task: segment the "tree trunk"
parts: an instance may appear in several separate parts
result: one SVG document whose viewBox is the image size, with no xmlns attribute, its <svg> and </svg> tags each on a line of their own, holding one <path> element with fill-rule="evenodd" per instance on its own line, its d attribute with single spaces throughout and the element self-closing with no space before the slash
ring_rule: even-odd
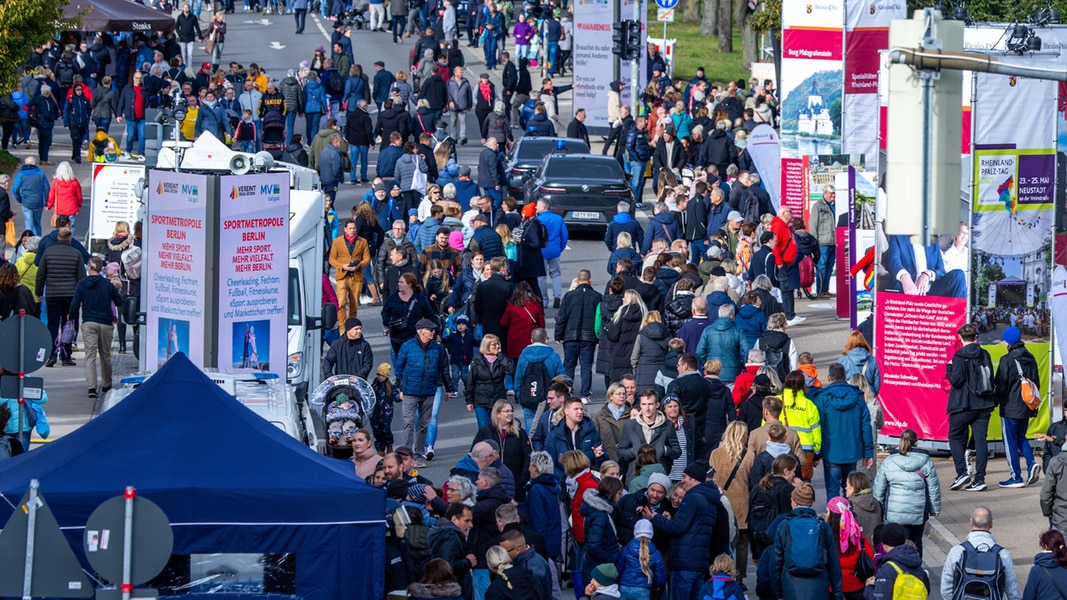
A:
<svg viewBox="0 0 1067 600">
<path fill-rule="evenodd" d="M 747 14 L 739 21 L 742 37 L 742 68 L 749 70 L 751 64 L 759 61 L 758 48 L 758 43 L 759 35 L 752 27 L 751 22 L 752 14 Z M 741 0 L 742 6 L 744 6 L 746 0 Z"/>
<path fill-rule="evenodd" d="M 696 23 L 700 22 L 700 12 L 702 4 L 701 0 L 680 0 L 678 10 L 675 12 L 681 12 L 681 21 L 689 23 Z"/>
<path fill-rule="evenodd" d="M 717 29 L 720 0 L 704 0 L 704 4 L 700 30 L 700 35 L 705 36 L 714 35 Z"/>
<path fill-rule="evenodd" d="M 728 53 L 733 51 L 732 37 L 733 29 L 733 0 L 720 0 L 717 29 L 718 41 L 718 51 L 721 53 Z M 743 4 L 747 0 L 736 0 Z"/>
</svg>

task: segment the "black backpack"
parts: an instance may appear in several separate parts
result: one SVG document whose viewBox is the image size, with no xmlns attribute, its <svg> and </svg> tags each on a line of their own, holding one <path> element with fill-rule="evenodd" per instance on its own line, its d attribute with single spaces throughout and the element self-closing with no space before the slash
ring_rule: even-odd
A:
<svg viewBox="0 0 1067 600">
<path fill-rule="evenodd" d="M 72 61 L 59 61 L 56 66 L 56 73 L 57 81 L 63 86 L 68 86 L 72 85 L 75 72 L 75 67 Z"/>
<path fill-rule="evenodd" d="M 993 394 L 993 371 L 990 364 L 985 360 L 985 353 L 977 358 L 966 358 L 968 372 L 967 377 L 967 385 L 971 393 L 980 396 L 988 396 Z"/>
<path fill-rule="evenodd" d="M 758 488 L 752 492 L 749 508 L 748 523 L 749 531 L 755 541 L 764 545 L 771 545 L 774 541 L 768 535 L 768 529 L 770 525 L 778 515 L 778 501 L 774 490 Z"/>
<path fill-rule="evenodd" d="M 527 363 L 521 384 L 519 401 L 522 406 L 534 411 L 540 403 L 547 399 L 547 390 L 550 382 L 544 360 Z"/>
<path fill-rule="evenodd" d="M 344 90 L 344 82 L 339 72 L 331 73 L 327 79 L 327 86 L 326 91 L 332 96 L 337 96 L 342 94 Z"/>
<path fill-rule="evenodd" d="M 761 334 L 758 340 L 759 348 L 765 353 L 765 366 L 769 368 L 773 368 L 779 376 L 780 380 L 784 381 L 789 369 L 788 349 L 790 338 L 784 333 L 779 331 L 771 330 Z"/>
</svg>

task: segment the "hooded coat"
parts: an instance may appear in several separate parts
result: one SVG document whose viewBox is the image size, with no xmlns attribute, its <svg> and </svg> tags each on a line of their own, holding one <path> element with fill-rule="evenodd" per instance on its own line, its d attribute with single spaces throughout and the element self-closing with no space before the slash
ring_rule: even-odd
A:
<svg viewBox="0 0 1067 600">
<path fill-rule="evenodd" d="M 540 474 L 535 478 L 530 480 L 525 484 L 526 494 L 524 505 L 529 518 L 529 527 L 543 536 L 547 545 L 548 557 L 554 559 L 559 557 L 561 553 L 561 523 L 559 481 L 553 474 Z"/>
<path fill-rule="evenodd" d="M 637 389 L 642 391 L 654 387 L 657 373 L 663 367 L 666 354 L 668 350 L 668 343 L 671 338 L 670 333 L 666 325 L 660 322 L 651 322 L 640 330 L 630 356 L 632 371 L 635 375 Z"/>
<path fill-rule="evenodd" d="M 884 508 L 885 521 L 905 525 L 920 525 L 926 522 L 930 513 L 936 514 L 941 512 L 941 491 L 938 476 L 930 457 L 923 452 L 914 450 L 906 455 L 895 453 L 886 458 L 878 469 L 873 485 L 873 496 Z"/>
<path fill-rule="evenodd" d="M 767 325 L 767 318 L 757 306 L 753 304 L 747 304 L 740 307 L 735 318 L 735 323 L 741 330 L 744 335 L 743 351 L 747 358 L 748 350 L 753 348 L 760 335 L 766 331 Z"/>
<path fill-rule="evenodd" d="M 710 359 L 718 359 L 722 364 L 720 378 L 723 383 L 732 384 L 738 375 L 742 371 L 746 355 L 743 351 L 743 334 L 731 318 L 719 318 L 702 332 L 697 349 L 698 364 L 703 365 Z"/>
<path fill-rule="evenodd" d="M 590 581 L 593 568 L 604 563 L 615 564 L 621 555 L 617 531 L 618 509 L 611 501 L 603 497 L 595 489 L 586 489 L 582 495 L 584 502 L 581 507 L 580 512 L 584 519 L 585 539 L 582 581 Z"/>
<path fill-rule="evenodd" d="M 861 347 L 857 347 L 852 349 L 837 361 L 845 367 L 845 376 L 846 380 L 850 379 L 854 374 L 862 373 L 876 396 L 879 392 L 881 383 L 881 376 L 877 360 L 865 349 Z"/>
<path fill-rule="evenodd" d="M 1035 600 L 1062 597 L 1060 590 L 1067 590 L 1067 568 L 1057 562 L 1049 550 L 1035 555 L 1034 560 L 1034 565 L 1031 570 L 1022 596 L 1023 600 Z"/>
<path fill-rule="evenodd" d="M 820 422 L 823 435 L 822 439 L 821 458 L 832 464 L 845 464 L 854 463 L 863 458 L 873 458 L 874 454 L 869 410 L 859 389 L 845 382 L 834 382 L 816 393 L 813 401 L 820 414 Z"/>
<path fill-rule="evenodd" d="M 851 504 L 851 509 L 864 535 L 870 540 L 874 539 L 874 532 L 877 527 L 883 523 L 883 507 L 874 497 L 872 490 L 868 489 L 856 493 L 848 498 Z"/>
<path fill-rule="evenodd" d="M 714 482 L 706 482 L 695 486 L 688 491 L 673 518 L 668 519 L 658 514 L 653 517 L 654 530 L 666 532 L 672 538 L 667 558 L 667 566 L 673 571 L 694 571 L 702 574 L 706 572 L 713 559 L 717 554 L 713 548 L 713 541 L 718 515 L 717 505 L 720 505 L 720 491 Z"/>
<path fill-rule="evenodd" d="M 894 548 L 877 560 L 876 583 L 865 592 L 865 599 L 870 600 L 892 600 L 894 587 L 898 573 L 894 565 L 899 568 L 901 572 L 910 574 L 920 579 L 930 591 L 930 580 L 922 565 L 922 558 L 914 548 L 906 544 Z M 1046 596 L 1038 596 L 1034 598 L 1040 598 Z"/>
<path fill-rule="evenodd" d="M 613 381 L 620 381 L 623 375 L 631 371 L 631 355 L 639 332 L 642 316 L 640 307 L 636 304 L 630 304 L 619 309 L 622 313 L 617 320 L 613 318 L 607 328 L 605 336 L 614 346 L 610 367 L 609 377 Z"/>
<path fill-rule="evenodd" d="M 1030 409 L 1023 401 L 1019 384 L 1022 376 L 1028 378 L 1041 390 L 1041 383 L 1037 363 L 1034 357 L 1026 348 L 1022 341 L 1018 341 L 1009 348 L 1008 353 L 1000 358 L 995 378 L 995 393 L 1002 417 L 1024 421 L 1028 421 L 1037 412 Z"/>
<path fill-rule="evenodd" d="M 465 400 L 468 405 L 489 410 L 495 402 L 507 398 L 507 390 L 505 386 L 505 376 L 513 374 L 515 370 L 514 362 L 503 353 L 499 353 L 491 366 L 480 352 L 470 361 L 468 382 L 465 386 Z"/>
</svg>

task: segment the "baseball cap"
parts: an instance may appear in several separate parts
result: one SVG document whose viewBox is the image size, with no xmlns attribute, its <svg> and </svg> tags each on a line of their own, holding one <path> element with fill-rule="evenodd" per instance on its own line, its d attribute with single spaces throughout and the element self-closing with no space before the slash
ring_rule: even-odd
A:
<svg viewBox="0 0 1067 600">
<path fill-rule="evenodd" d="M 744 220 L 741 214 L 737 211 L 732 211 L 728 214 L 727 219 L 728 221 L 741 222 Z"/>
</svg>

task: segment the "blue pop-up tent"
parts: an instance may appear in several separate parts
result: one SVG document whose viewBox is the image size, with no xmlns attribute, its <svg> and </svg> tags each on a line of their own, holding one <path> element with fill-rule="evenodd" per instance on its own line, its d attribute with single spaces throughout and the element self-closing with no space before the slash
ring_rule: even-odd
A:
<svg viewBox="0 0 1067 600">
<path fill-rule="evenodd" d="M 174 535 L 174 554 L 243 553 L 294 553 L 296 595 L 308 600 L 383 597 L 384 582 L 385 493 L 356 478 L 350 463 L 321 457 L 236 401 L 195 367 L 183 354 L 179 354 L 115 407 L 66 436 L 46 446 L 0 464 L 0 526 L 5 522 L 34 477 L 40 481 L 40 490 L 84 565 L 81 535 L 90 513 L 103 502 L 133 485 L 140 496 L 157 503 L 168 516 Z"/>
</svg>

